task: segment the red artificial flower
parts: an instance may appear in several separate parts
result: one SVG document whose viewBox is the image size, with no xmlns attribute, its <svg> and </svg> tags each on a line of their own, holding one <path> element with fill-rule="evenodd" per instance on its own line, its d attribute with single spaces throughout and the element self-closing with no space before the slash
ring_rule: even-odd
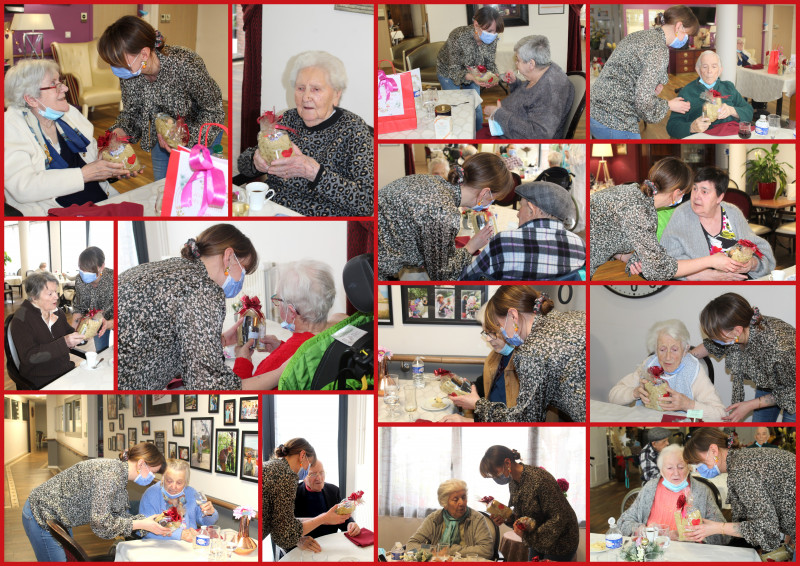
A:
<svg viewBox="0 0 800 566">
<path fill-rule="evenodd" d="M 683 510 L 687 502 L 687 498 L 686 498 L 685 494 L 682 493 L 678 498 L 676 508 L 682 510 Z"/>
<path fill-rule="evenodd" d="M 182 518 L 181 514 L 180 514 L 175 506 L 168 508 L 168 510 L 164 512 L 164 517 L 170 521 L 168 522 L 180 522 Z"/>
<path fill-rule="evenodd" d="M 495 499 L 491 496 L 486 495 L 478 501 L 486 504 L 488 505 Z"/>
<path fill-rule="evenodd" d="M 480 73 L 485 73 L 487 69 L 486 68 L 484 65 L 478 65 L 477 68 Z"/>
<path fill-rule="evenodd" d="M 653 366 L 649 368 L 648 367 L 648 372 L 655 377 L 659 377 L 660 375 L 664 373 L 664 369 L 662 367 L 658 366 Z"/>
<path fill-rule="evenodd" d="M 566 479 L 562 478 L 561 478 L 557 480 L 558 487 L 560 488 L 562 492 L 566 493 L 568 491 L 569 487 L 569 483 Z"/>
<path fill-rule="evenodd" d="M 353 501 L 357 501 L 361 499 L 364 493 L 363 491 L 356 491 L 351 494 L 348 498 L 348 500 Z"/>
<path fill-rule="evenodd" d="M 760 259 L 763 257 L 763 254 L 753 242 L 745 239 L 740 239 L 737 243 L 744 247 L 752 249 L 755 255 Z"/>
</svg>

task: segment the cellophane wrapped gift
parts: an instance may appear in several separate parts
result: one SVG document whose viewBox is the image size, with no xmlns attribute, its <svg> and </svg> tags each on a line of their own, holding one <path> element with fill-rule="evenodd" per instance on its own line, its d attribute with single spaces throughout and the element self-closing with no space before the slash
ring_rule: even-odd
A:
<svg viewBox="0 0 800 566">
<path fill-rule="evenodd" d="M 726 251 L 727 255 L 732 259 L 738 262 L 744 263 L 749 262 L 751 258 L 755 255 L 759 258 L 763 257 L 763 254 L 754 243 L 748 240 L 742 239 Z"/>
<path fill-rule="evenodd" d="M 282 116 L 275 115 L 274 107 L 272 111 L 267 111 L 258 119 L 261 129 L 258 138 L 258 143 L 259 153 L 269 166 L 274 159 L 289 157 L 292 155 L 292 143 L 286 127 L 279 125 Z"/>
<path fill-rule="evenodd" d="M 711 89 L 712 90 L 707 90 L 700 95 L 700 97 L 704 102 L 702 109 L 703 115 L 713 122 L 719 119 L 718 116 L 719 111 L 723 103 L 723 98 L 728 98 L 723 96 L 718 91 Z"/>
<path fill-rule="evenodd" d="M 692 496 L 682 493 L 679 497 L 674 515 L 679 538 L 679 541 L 685 541 L 689 540 L 685 534 L 687 528 L 702 524 L 703 520 L 699 509 L 694 506 Z"/>
<path fill-rule="evenodd" d="M 77 327 L 77 333 L 82 334 L 87 340 L 96 336 L 99 331 L 103 321 L 102 311 L 98 310 L 90 310 L 87 314 L 80 318 Z"/>
<path fill-rule="evenodd" d="M 670 396 L 669 392 L 667 391 L 668 385 L 666 381 L 660 377 L 665 371 L 659 366 L 653 366 L 646 369 L 643 373 L 642 377 L 645 381 L 644 388 L 648 393 L 649 399 L 645 406 L 649 408 L 661 411 L 661 407 L 658 401 L 661 397 Z"/>
<path fill-rule="evenodd" d="M 463 395 L 468 393 L 460 388 L 466 380 L 447 370 L 445 370 L 440 368 L 434 371 L 434 375 L 440 379 L 440 390 L 448 395 L 455 393 L 457 395 Z"/>
<path fill-rule="evenodd" d="M 237 330 L 237 342 L 239 346 L 244 345 L 248 340 L 253 339 L 254 341 L 252 348 L 259 348 L 259 351 L 263 351 L 264 347 L 259 340 L 259 336 L 260 330 L 265 321 L 259 298 L 256 296 L 251 297 L 244 295 L 241 301 L 242 305 L 241 309 L 237 313 L 240 318 L 244 318 L 244 322 Z"/>
<path fill-rule="evenodd" d="M 363 491 L 356 491 L 340 502 L 336 510 L 336 513 L 342 515 L 350 515 L 355 511 L 357 506 L 363 503 Z"/>
<path fill-rule="evenodd" d="M 188 127 L 182 117 L 174 118 L 168 114 L 162 112 L 155 115 L 155 127 L 158 134 L 160 134 L 167 144 L 172 148 L 176 148 L 179 146 L 186 146 L 189 141 L 190 135 Z"/>
<path fill-rule="evenodd" d="M 529 532 L 533 530 L 536 524 L 535 520 L 531 518 L 527 517 L 523 517 L 518 519 L 514 522 L 514 527 L 524 532 Z"/>
<path fill-rule="evenodd" d="M 178 504 L 177 506 L 173 506 L 155 517 L 155 521 L 161 525 L 169 528 L 174 531 L 176 529 L 181 528 L 183 519 L 185 512 L 183 505 Z"/>
<path fill-rule="evenodd" d="M 128 136 L 119 136 L 111 131 L 106 131 L 106 133 L 98 138 L 97 145 L 100 158 L 106 161 L 114 163 L 121 163 L 128 170 L 137 172 L 141 170 L 142 166 L 136 154 Z"/>
<path fill-rule="evenodd" d="M 496 500 L 491 496 L 485 496 L 479 500 L 486 505 L 486 509 L 489 514 L 503 517 L 504 520 L 509 520 L 513 515 L 512 509 Z"/>
<path fill-rule="evenodd" d="M 499 78 L 498 75 L 489 70 L 483 65 L 478 65 L 476 66 L 467 66 L 467 71 L 472 74 L 475 79 L 480 82 L 487 83 L 493 86 L 498 83 Z"/>
</svg>

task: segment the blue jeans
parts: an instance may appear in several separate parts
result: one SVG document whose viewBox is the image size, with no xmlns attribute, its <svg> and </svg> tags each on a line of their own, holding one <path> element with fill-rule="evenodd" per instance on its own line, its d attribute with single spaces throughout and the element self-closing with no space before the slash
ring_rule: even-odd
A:
<svg viewBox="0 0 800 566">
<path fill-rule="evenodd" d="M 29 500 L 25 502 L 22 512 L 22 519 L 23 527 L 34 551 L 37 561 L 42 562 L 66 562 L 66 555 L 62 546 L 59 544 L 46 527 L 41 527 L 32 516 Z M 70 536 L 72 535 L 72 530 L 68 529 Z"/>
<path fill-rule="evenodd" d="M 776 405 L 759 409 L 753 410 L 753 422 L 776 422 L 780 413 L 781 408 Z M 783 418 L 783 422 L 795 422 L 796 418 L 796 414 L 789 414 L 784 411 Z M 771 394 L 771 391 L 756 389 L 755 397 L 756 399 Z"/>
<path fill-rule="evenodd" d="M 476 91 L 480 97 L 480 86 L 473 82 L 471 82 L 465 85 L 456 85 L 452 80 L 437 73 L 437 76 L 441 86 L 445 90 L 449 90 L 472 89 Z M 475 114 L 476 124 L 476 132 L 482 128 L 483 120 L 482 106 L 480 103 L 476 108 Z"/>
<path fill-rule="evenodd" d="M 151 153 L 154 181 L 166 178 L 170 154 L 157 144 L 152 148 Z M 221 142 L 223 133 L 221 130 L 210 145 L 209 149 Z M 190 140 L 189 145 L 193 145 L 192 140 Z"/>
<path fill-rule="evenodd" d="M 110 330 L 108 330 L 101 336 L 95 336 L 94 338 L 95 352 L 99 353 L 109 347 Z"/>
<path fill-rule="evenodd" d="M 640 133 L 634 133 L 620 130 L 616 130 L 603 125 L 592 118 L 590 118 L 590 132 L 593 139 L 641 139 Z"/>
</svg>

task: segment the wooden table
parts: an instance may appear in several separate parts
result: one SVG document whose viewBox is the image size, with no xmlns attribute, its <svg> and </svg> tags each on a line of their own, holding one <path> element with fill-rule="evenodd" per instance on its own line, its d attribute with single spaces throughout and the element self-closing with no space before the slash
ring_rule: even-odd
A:
<svg viewBox="0 0 800 566">
<path fill-rule="evenodd" d="M 633 284 L 644 283 L 650 283 L 640 275 L 628 276 L 625 271 L 626 263 L 619 260 L 612 259 L 599 266 L 590 280 L 595 281 L 614 281 L 629 282 Z"/>
<path fill-rule="evenodd" d="M 758 196 L 752 196 L 751 201 L 753 206 L 764 210 L 767 223 L 773 231 L 778 228 L 778 214 L 780 210 L 792 208 L 796 206 L 796 199 L 790 199 L 786 197 L 781 197 L 777 199 L 763 199 Z"/>
</svg>

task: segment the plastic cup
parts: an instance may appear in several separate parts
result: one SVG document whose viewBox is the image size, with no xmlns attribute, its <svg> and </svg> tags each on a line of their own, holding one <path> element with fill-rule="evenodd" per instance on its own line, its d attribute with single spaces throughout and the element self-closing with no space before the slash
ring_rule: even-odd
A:
<svg viewBox="0 0 800 566">
<path fill-rule="evenodd" d="M 98 354 L 95 352 L 86 352 L 85 357 L 86 361 L 86 365 L 88 369 L 94 369 L 97 364 L 97 358 Z"/>
<path fill-rule="evenodd" d="M 784 271 L 782 270 L 773 270 L 771 273 L 771 279 L 774 281 L 784 281 L 786 276 Z M 87 356 L 87 361 L 88 359 L 88 354 Z"/>
</svg>

